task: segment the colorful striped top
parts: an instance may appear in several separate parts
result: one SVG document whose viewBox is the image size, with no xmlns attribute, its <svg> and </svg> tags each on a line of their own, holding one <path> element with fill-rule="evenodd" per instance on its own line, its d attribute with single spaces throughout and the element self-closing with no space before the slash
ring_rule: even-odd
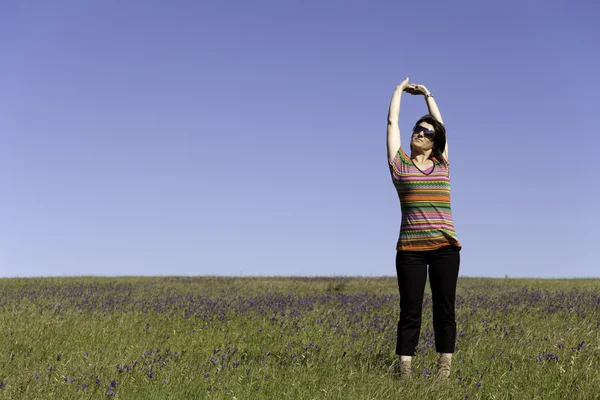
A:
<svg viewBox="0 0 600 400">
<path fill-rule="evenodd" d="M 402 216 L 399 238 L 397 244 L 397 250 L 414 251 L 420 251 L 433 250 L 450 245 L 461 248 L 454 227 L 450 203 L 450 179 L 449 166 L 433 157 L 431 158 L 434 164 L 430 171 L 420 171 L 401 147 L 392 162 L 389 166 L 393 182 L 398 194 L 401 206 Z"/>
</svg>

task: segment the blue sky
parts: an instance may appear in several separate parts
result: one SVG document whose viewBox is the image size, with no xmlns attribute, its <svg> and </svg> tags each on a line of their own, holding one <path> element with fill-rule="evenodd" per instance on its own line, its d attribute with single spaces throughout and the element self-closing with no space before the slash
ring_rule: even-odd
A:
<svg viewBox="0 0 600 400">
<path fill-rule="evenodd" d="M 11 1 L 0 4 L 0 93 L 0 175 L 0 276 L 97 275 L 395 275 L 395 248 L 401 216 L 398 200 L 387 169 L 385 139 L 387 113 L 392 90 L 404 77 L 427 86 L 435 96 L 446 124 L 452 164 L 452 204 L 456 230 L 463 245 L 461 276 L 597 277 L 598 185 L 598 95 L 600 87 L 600 32 L 595 25 L 600 6 L 591 1 L 414 2 L 334 1 L 289 2 L 105 1 L 61 1 L 55 3 Z M 404 94 L 400 118 L 403 145 L 407 146 L 410 127 L 426 110 L 424 99 Z"/>
</svg>

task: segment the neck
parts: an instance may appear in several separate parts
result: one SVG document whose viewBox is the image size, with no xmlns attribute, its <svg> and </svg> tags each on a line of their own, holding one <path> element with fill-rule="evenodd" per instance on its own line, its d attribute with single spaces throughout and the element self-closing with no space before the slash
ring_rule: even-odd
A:
<svg viewBox="0 0 600 400">
<path fill-rule="evenodd" d="M 410 158 L 419 163 L 422 163 L 428 160 L 431 155 L 432 151 L 432 149 L 422 152 L 417 152 L 413 151 Z"/>
</svg>

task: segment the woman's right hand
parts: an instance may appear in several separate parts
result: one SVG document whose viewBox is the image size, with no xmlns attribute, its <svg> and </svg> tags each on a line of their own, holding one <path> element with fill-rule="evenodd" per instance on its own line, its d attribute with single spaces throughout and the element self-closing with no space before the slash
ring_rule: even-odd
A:
<svg viewBox="0 0 600 400">
<path fill-rule="evenodd" d="M 407 77 L 397 86 L 397 90 L 404 91 L 409 87 L 409 78 Z"/>
</svg>

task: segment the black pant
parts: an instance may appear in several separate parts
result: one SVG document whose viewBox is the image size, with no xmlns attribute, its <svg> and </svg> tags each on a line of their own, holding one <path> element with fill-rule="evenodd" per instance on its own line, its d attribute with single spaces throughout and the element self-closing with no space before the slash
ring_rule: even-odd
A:
<svg viewBox="0 0 600 400">
<path fill-rule="evenodd" d="M 397 251 L 396 260 L 396 267 L 400 296 L 400 319 L 398 325 L 396 355 L 414 356 L 420 333 L 423 299 L 427 275 L 427 268 L 429 264 L 429 276 L 433 306 L 433 324 L 435 336 L 436 351 L 443 353 L 454 353 L 456 336 L 455 305 L 456 289 L 460 260 L 459 248 L 448 246 L 436 250 L 426 251 Z"/>
</svg>

